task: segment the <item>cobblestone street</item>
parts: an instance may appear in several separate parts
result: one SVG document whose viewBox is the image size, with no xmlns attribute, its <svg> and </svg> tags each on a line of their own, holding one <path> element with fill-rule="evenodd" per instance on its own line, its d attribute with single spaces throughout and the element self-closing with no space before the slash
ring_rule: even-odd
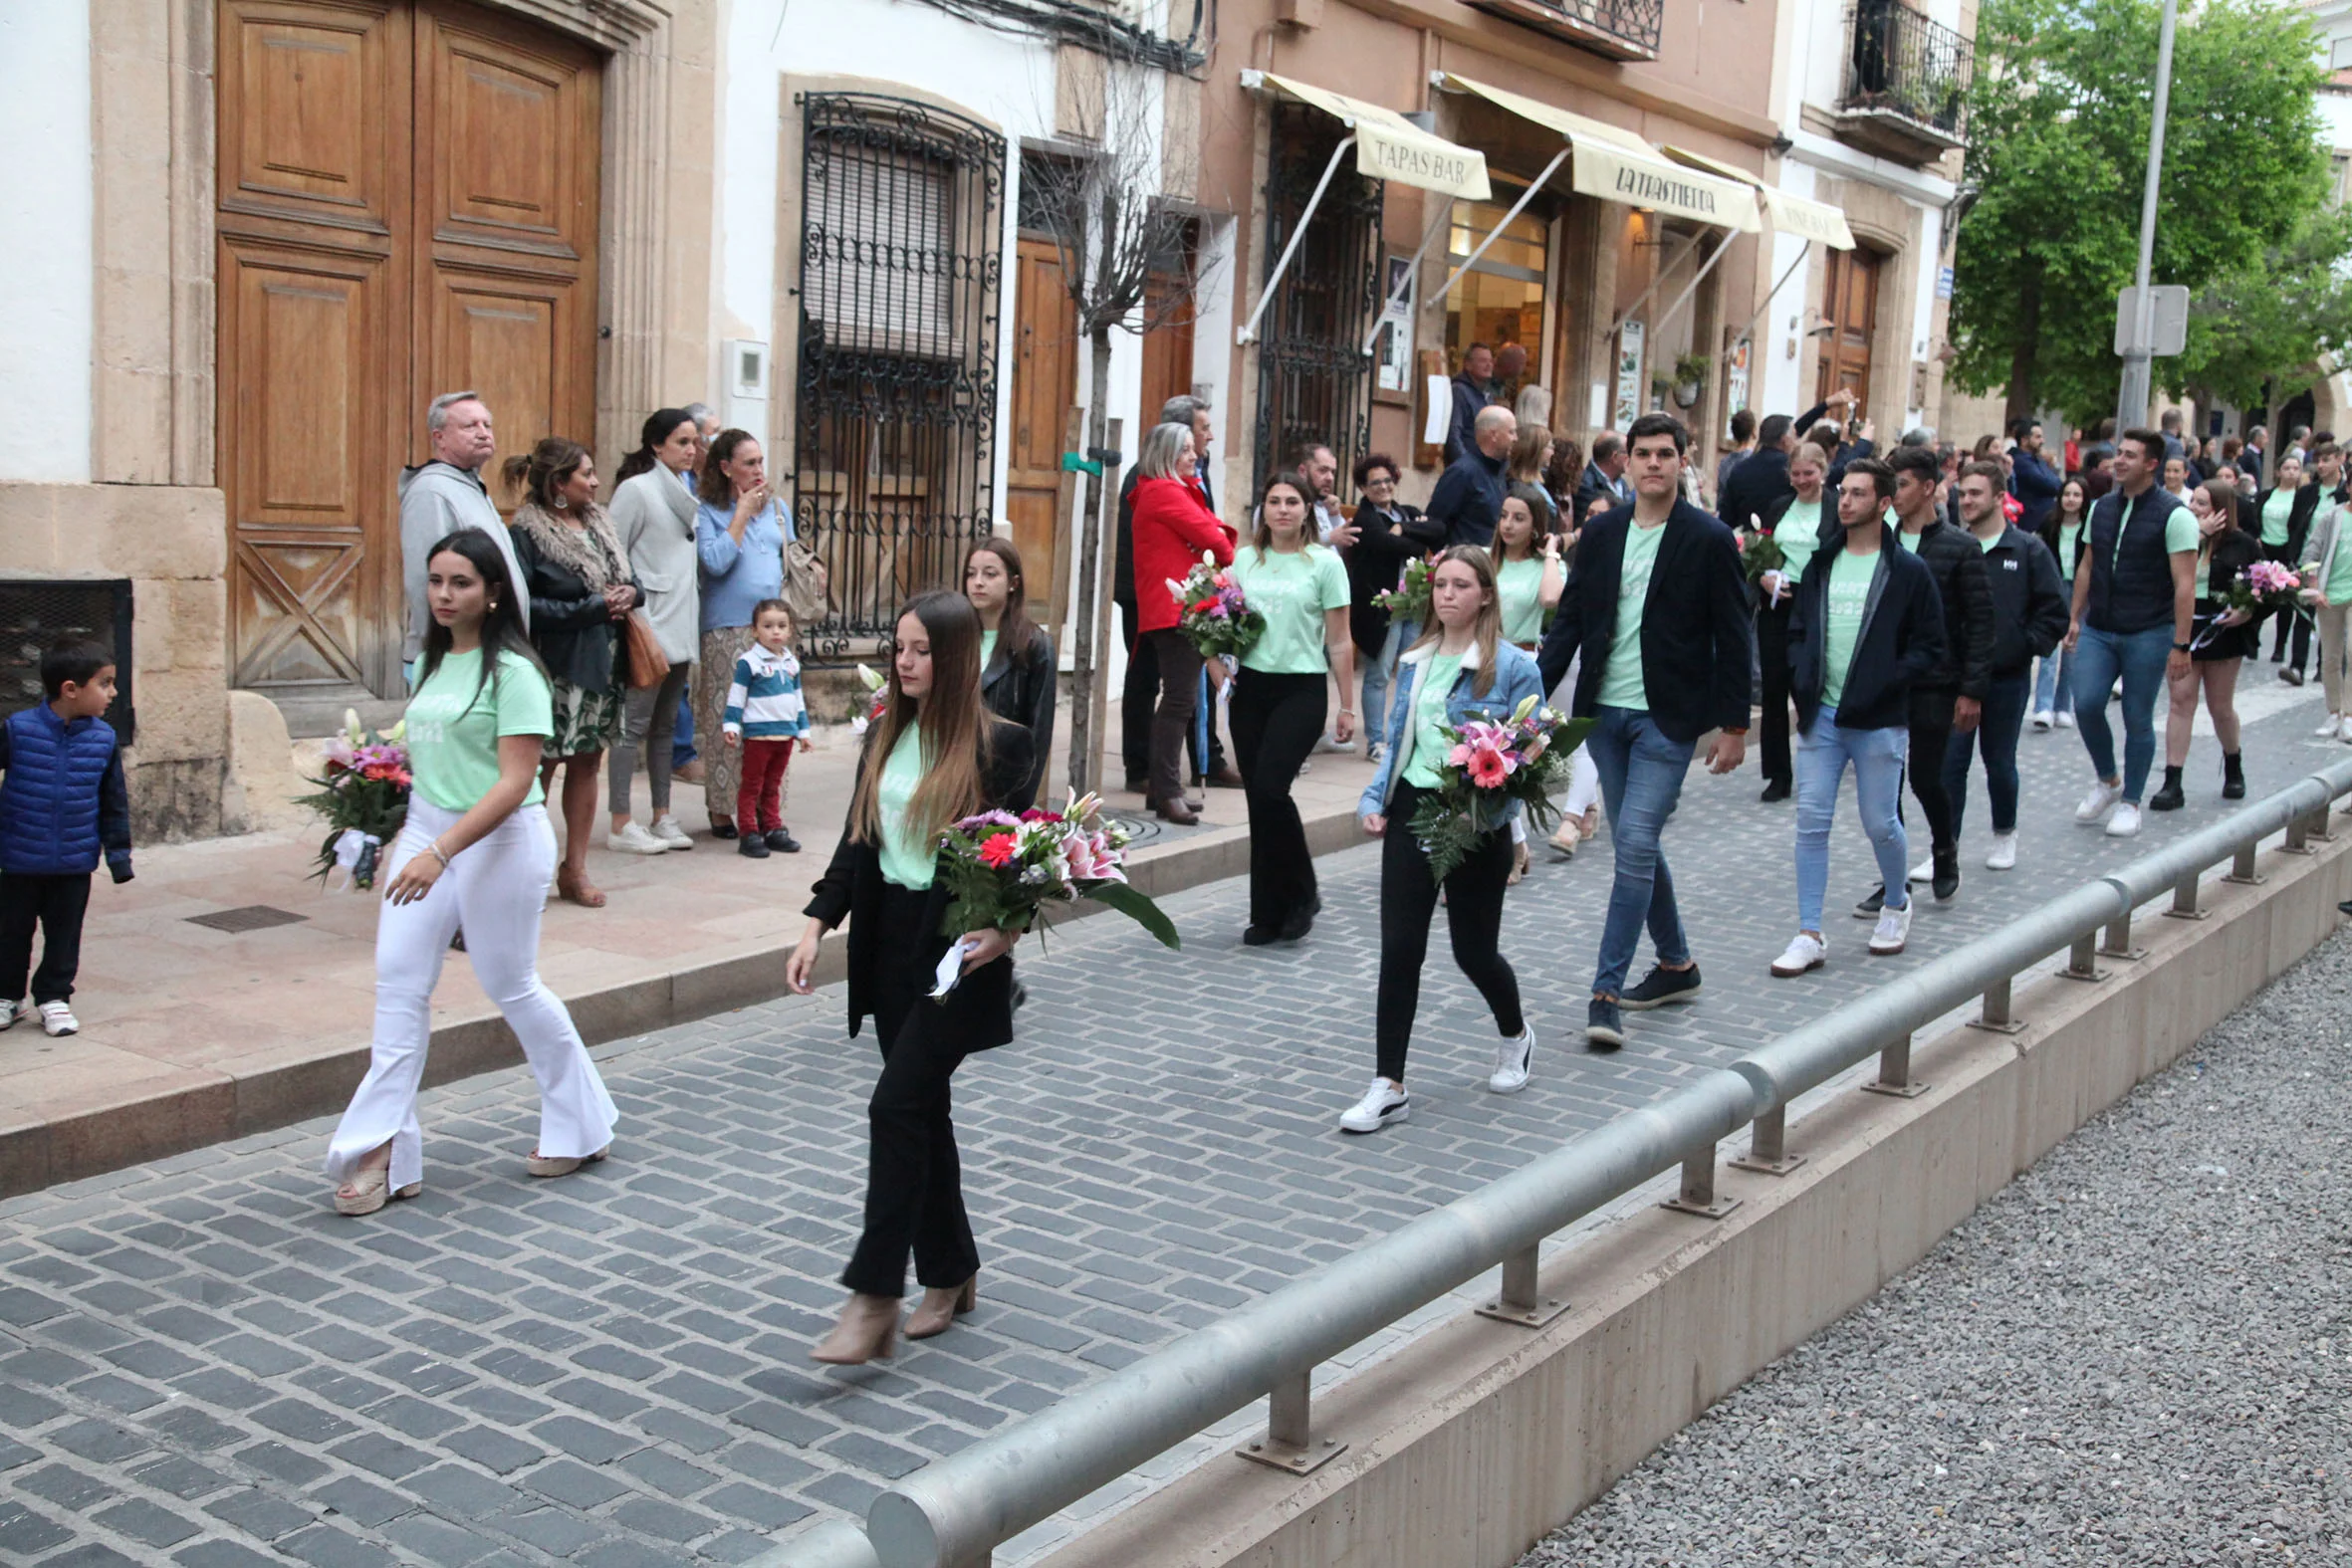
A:
<svg viewBox="0 0 2352 1568">
<path fill-rule="evenodd" d="M 1981 772 L 1972 793 L 1961 896 L 1947 909 L 1923 904 L 1906 958 L 1868 962 L 1846 906 L 1869 889 L 1867 847 L 1848 813 L 1834 838 L 1829 969 L 1795 984 L 1764 974 L 1794 922 L 1788 807 L 1759 805 L 1756 765 L 1720 781 L 1695 768 L 1666 842 L 1709 991 L 1697 1007 L 1635 1018 L 1631 1047 L 1607 1058 L 1581 1051 L 1582 1009 L 1610 867 L 1607 836 L 1566 865 L 1545 862 L 1512 896 L 1505 938 L 1540 1042 L 1534 1083 L 1517 1099 L 1484 1092 L 1492 1034 L 1482 1007 L 1434 945 L 1413 1068 L 1415 1119 L 1370 1139 L 1342 1139 L 1333 1123 L 1368 1078 L 1378 857 L 1362 848 L 1320 861 L 1325 914 L 1297 949 L 1243 950 L 1243 886 L 1220 882 L 1169 901 L 1188 946 L 1168 956 L 1123 920 L 1086 920 L 1024 947 L 1022 1038 L 968 1063 L 956 1079 L 968 1191 L 985 1260 L 979 1311 L 950 1333 L 868 1368 L 826 1374 L 806 1358 L 842 1296 L 834 1280 L 858 1225 L 873 1042 L 843 1036 L 838 987 L 597 1048 L 623 1119 L 612 1161 L 558 1183 L 526 1179 L 536 1100 L 520 1066 L 425 1096 L 426 1194 L 363 1221 L 337 1219 L 319 1165 L 328 1124 L 314 1123 L 0 1204 L 0 1561 L 42 1564 L 581 1564 L 585 1568 L 744 1560 L 814 1512 L 860 1512 L 878 1486 L 1443 1202 L 2094 874 L 2218 817 L 2220 761 L 2209 735 L 2190 762 L 2191 807 L 2119 842 L 2071 822 L 2088 771 L 2075 734 L 2027 735 L 2020 869 L 1982 871 L 1988 828 Z M 2248 678 L 2247 776 L 2257 796 L 2347 753 L 2310 737 L 2318 695 L 2277 686 Z M 1064 1517 L 999 1553 L 1000 1565 L 1028 1559 L 1078 1525 Z M 91 952 L 90 985 L 120 985 Z M 798 925 L 799 888 L 774 919 Z"/>
</svg>

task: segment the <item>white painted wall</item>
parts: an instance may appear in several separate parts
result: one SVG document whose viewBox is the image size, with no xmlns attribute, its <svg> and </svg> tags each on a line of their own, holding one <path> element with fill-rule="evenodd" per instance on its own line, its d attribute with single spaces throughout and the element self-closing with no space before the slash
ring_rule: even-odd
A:
<svg viewBox="0 0 2352 1568">
<path fill-rule="evenodd" d="M 0 255 L 0 482 L 87 483 L 91 477 L 94 323 L 94 224 L 91 32 L 87 4 L 0 4 L 0 232 L 12 236 Z"/>
</svg>

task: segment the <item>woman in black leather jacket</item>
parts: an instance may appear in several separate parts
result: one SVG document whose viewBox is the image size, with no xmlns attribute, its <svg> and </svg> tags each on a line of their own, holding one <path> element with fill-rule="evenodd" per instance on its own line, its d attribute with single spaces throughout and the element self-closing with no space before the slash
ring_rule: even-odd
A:
<svg viewBox="0 0 2352 1568">
<path fill-rule="evenodd" d="M 587 879 L 586 858 L 594 827 L 602 755 L 621 733 L 627 685 L 622 621 L 645 598 L 606 515 L 595 502 L 596 478 L 592 457 L 578 442 L 548 436 L 527 455 L 508 459 L 504 472 L 508 483 L 523 494 L 510 525 L 524 591 L 531 603 L 532 641 L 551 677 L 555 728 L 543 744 L 542 784 L 550 790 L 557 764 L 567 768 L 562 799 L 566 843 L 556 879 L 559 896 L 588 908 L 603 907 L 605 896 Z"/>
<path fill-rule="evenodd" d="M 1028 795 L 1038 797 L 1049 765 L 1055 725 L 1058 662 L 1051 639 L 1026 613 L 1026 579 L 1021 556 L 1009 538 L 993 537 L 975 544 L 963 567 L 965 593 L 978 613 L 982 628 L 982 703 L 994 714 L 1027 727 L 1033 754 L 1026 783 Z"/>
</svg>

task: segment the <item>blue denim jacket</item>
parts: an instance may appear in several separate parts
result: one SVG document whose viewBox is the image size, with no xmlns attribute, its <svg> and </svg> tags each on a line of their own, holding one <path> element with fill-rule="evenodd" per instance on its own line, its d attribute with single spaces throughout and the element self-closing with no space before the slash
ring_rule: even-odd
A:
<svg viewBox="0 0 2352 1568">
<path fill-rule="evenodd" d="M 1497 647 L 1497 667 L 1492 685 L 1483 697 L 1474 694 L 1476 648 L 1474 644 L 1447 699 L 1448 724 L 1458 727 L 1474 718 L 1503 719 L 1529 697 L 1541 699 L 1543 687 L 1535 658 L 1513 644 L 1501 641 Z M 1431 642 L 1400 657 L 1390 698 L 1383 768 L 1359 798 L 1358 817 L 1384 813 L 1395 784 L 1410 762 L 1414 686 L 1422 668 L 1434 655 L 1436 644 Z M 1518 802 L 1512 802 L 1509 815 L 1518 813 Z"/>
</svg>

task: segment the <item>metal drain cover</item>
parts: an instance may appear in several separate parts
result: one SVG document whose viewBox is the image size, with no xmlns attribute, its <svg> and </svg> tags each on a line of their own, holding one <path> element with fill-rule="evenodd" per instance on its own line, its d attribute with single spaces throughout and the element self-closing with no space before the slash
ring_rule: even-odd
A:
<svg viewBox="0 0 2352 1568">
<path fill-rule="evenodd" d="M 227 933 L 236 934 L 304 922 L 307 917 L 270 906 L 256 904 L 187 918 L 188 922 Z"/>
<path fill-rule="evenodd" d="M 1140 847 L 1161 837 L 1161 824 L 1157 818 L 1149 815 L 1136 815 L 1106 810 L 1100 814 L 1105 824 L 1114 824 L 1125 831 L 1130 847 Z"/>
</svg>

